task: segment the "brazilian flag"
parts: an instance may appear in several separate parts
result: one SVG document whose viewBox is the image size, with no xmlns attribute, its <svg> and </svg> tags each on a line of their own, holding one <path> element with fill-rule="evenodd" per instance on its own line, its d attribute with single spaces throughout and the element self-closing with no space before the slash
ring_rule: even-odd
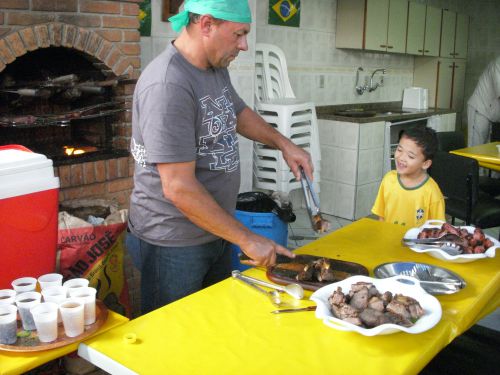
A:
<svg viewBox="0 0 500 375">
<path fill-rule="evenodd" d="M 286 26 L 295 27 L 299 27 L 300 23 L 300 0 L 269 0 L 269 14 L 268 23 L 274 25 Z"/>
</svg>

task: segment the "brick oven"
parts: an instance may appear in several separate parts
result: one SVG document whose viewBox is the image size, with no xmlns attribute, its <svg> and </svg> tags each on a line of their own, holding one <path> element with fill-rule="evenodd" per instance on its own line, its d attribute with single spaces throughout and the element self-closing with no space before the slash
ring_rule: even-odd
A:
<svg viewBox="0 0 500 375">
<path fill-rule="evenodd" d="M 131 105 L 132 95 L 140 69 L 139 3 L 143 0 L 1 0 L 0 8 L 0 145 L 15 143 L 24 145 L 51 158 L 61 182 L 60 201 L 82 198 L 98 198 L 115 199 L 121 207 L 127 207 L 131 188 L 133 164 L 128 152 L 131 129 Z"/>
</svg>

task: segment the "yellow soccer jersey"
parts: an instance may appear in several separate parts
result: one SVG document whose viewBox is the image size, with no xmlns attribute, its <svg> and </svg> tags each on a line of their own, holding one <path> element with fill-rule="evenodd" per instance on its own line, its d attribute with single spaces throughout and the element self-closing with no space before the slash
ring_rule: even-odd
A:
<svg viewBox="0 0 500 375">
<path fill-rule="evenodd" d="M 383 217 L 385 222 L 402 225 L 409 228 L 421 226 L 428 220 L 432 219 L 445 220 L 445 210 L 444 199 L 438 185 L 429 175 L 426 180 L 418 186 L 413 188 L 405 188 L 400 182 L 397 172 L 394 170 L 387 173 L 382 180 L 374 205 L 371 212 L 379 217 Z"/>
</svg>

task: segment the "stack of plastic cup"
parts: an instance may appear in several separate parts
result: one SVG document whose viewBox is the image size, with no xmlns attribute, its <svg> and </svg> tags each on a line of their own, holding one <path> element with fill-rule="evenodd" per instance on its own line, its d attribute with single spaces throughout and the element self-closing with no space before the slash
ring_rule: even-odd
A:
<svg viewBox="0 0 500 375">
<path fill-rule="evenodd" d="M 15 279 L 11 284 L 13 288 L 18 294 L 21 293 L 27 292 L 36 291 L 37 281 L 38 280 L 32 277 L 23 277 L 21 278 Z"/>
<path fill-rule="evenodd" d="M 4 305 L 0 305 L 0 344 L 6 344 L 10 345 L 15 343 L 17 339 L 17 307 L 11 304 L 6 304 Z"/>
<path fill-rule="evenodd" d="M 38 280 L 41 290 L 43 290 L 49 287 L 56 286 L 61 286 L 63 277 L 61 274 L 55 273 L 49 273 L 51 274 L 46 274 L 39 277 Z"/>
<path fill-rule="evenodd" d="M 78 288 L 87 287 L 88 287 L 90 281 L 84 278 L 75 278 L 65 281 L 62 285 L 67 288 L 68 297 L 69 296 L 70 296 L 72 291 Z"/>
<path fill-rule="evenodd" d="M 74 337 L 78 336 L 84 332 L 84 304 L 78 300 L 69 299 L 59 305 L 59 309 L 61 313 L 64 328 L 66 336 L 70 337 Z"/>
<path fill-rule="evenodd" d="M 84 305 L 84 324 L 86 325 L 93 324 L 96 320 L 96 289 L 92 287 L 86 287 L 82 288 L 79 288 L 75 290 L 70 292 L 70 297 L 78 301 L 81 301 Z"/>
<path fill-rule="evenodd" d="M 21 318 L 24 331 L 25 330 L 35 330 L 36 328 L 30 309 L 41 303 L 41 294 L 37 292 L 27 292 L 21 293 L 16 295 L 15 301 Z"/>
<path fill-rule="evenodd" d="M 14 290 L 10 289 L 3 289 L 1 290 L 0 291 L 0 305 L 10 305 L 15 303 L 15 299 L 16 293 Z"/>
<path fill-rule="evenodd" d="M 39 340 L 42 342 L 51 342 L 57 339 L 58 333 L 57 325 L 58 307 L 57 303 L 49 302 L 43 302 L 30 309 L 37 331 Z"/>
<path fill-rule="evenodd" d="M 59 305 L 67 299 L 67 291 L 65 287 L 61 286 L 53 286 L 42 290 L 41 293 L 44 301 L 47 302 L 53 302 Z M 58 312 L 58 323 L 62 323 L 62 320 L 60 312 Z"/>
</svg>

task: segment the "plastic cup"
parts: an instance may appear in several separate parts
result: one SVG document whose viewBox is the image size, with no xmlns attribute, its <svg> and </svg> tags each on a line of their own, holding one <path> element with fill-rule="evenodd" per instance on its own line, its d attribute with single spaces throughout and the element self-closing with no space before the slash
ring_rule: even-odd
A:
<svg viewBox="0 0 500 375">
<path fill-rule="evenodd" d="M 34 321 L 37 329 L 38 337 L 41 342 L 51 342 L 57 339 L 58 333 L 57 324 L 58 308 L 59 308 L 58 304 L 51 302 L 43 302 L 30 309 Z"/>
<path fill-rule="evenodd" d="M 67 299 L 67 291 L 65 287 L 61 286 L 53 286 L 42 290 L 41 293 L 44 301 L 47 302 L 53 302 L 59 305 Z M 58 312 L 58 323 L 62 323 L 62 318 L 60 312 Z"/>
<path fill-rule="evenodd" d="M 10 289 L 3 289 L 1 290 L 0 291 L 0 305 L 11 305 L 15 303 L 15 297 L 17 293 L 14 290 Z"/>
<path fill-rule="evenodd" d="M 63 286 L 67 288 L 67 292 L 69 297 L 71 297 L 72 292 L 78 288 L 87 287 L 88 287 L 90 281 L 84 278 L 76 278 L 74 279 L 70 279 L 63 283 Z"/>
<path fill-rule="evenodd" d="M 22 293 L 27 292 L 36 291 L 37 281 L 38 280 L 32 277 L 23 277 L 21 278 L 15 279 L 11 284 L 14 290 L 18 293 Z"/>
<path fill-rule="evenodd" d="M 55 273 L 51 273 L 40 276 L 38 279 L 40 286 L 41 290 L 43 290 L 49 287 L 54 286 L 61 286 L 62 284 L 62 280 L 63 276 L 61 274 Z"/>
<path fill-rule="evenodd" d="M 59 309 L 61 313 L 62 318 L 66 336 L 70 337 L 74 337 L 78 336 L 84 332 L 84 304 L 80 301 L 69 299 L 59 305 Z"/>
<path fill-rule="evenodd" d="M 93 324 L 96 320 L 96 289 L 91 287 L 86 287 L 84 288 L 79 288 L 75 291 L 73 293 L 71 297 L 72 298 L 78 301 L 81 301 L 84 305 L 84 324 L 86 325 Z"/>
<path fill-rule="evenodd" d="M 15 301 L 21 318 L 24 331 L 25 330 L 35 330 L 36 328 L 30 309 L 41 303 L 41 294 L 37 292 L 27 292 L 21 293 L 16 295 Z"/>
<path fill-rule="evenodd" d="M 17 339 L 17 307 L 11 304 L 6 304 L 4 305 L 0 305 L 0 344 L 6 344 L 10 345 L 15 343 Z"/>
</svg>

